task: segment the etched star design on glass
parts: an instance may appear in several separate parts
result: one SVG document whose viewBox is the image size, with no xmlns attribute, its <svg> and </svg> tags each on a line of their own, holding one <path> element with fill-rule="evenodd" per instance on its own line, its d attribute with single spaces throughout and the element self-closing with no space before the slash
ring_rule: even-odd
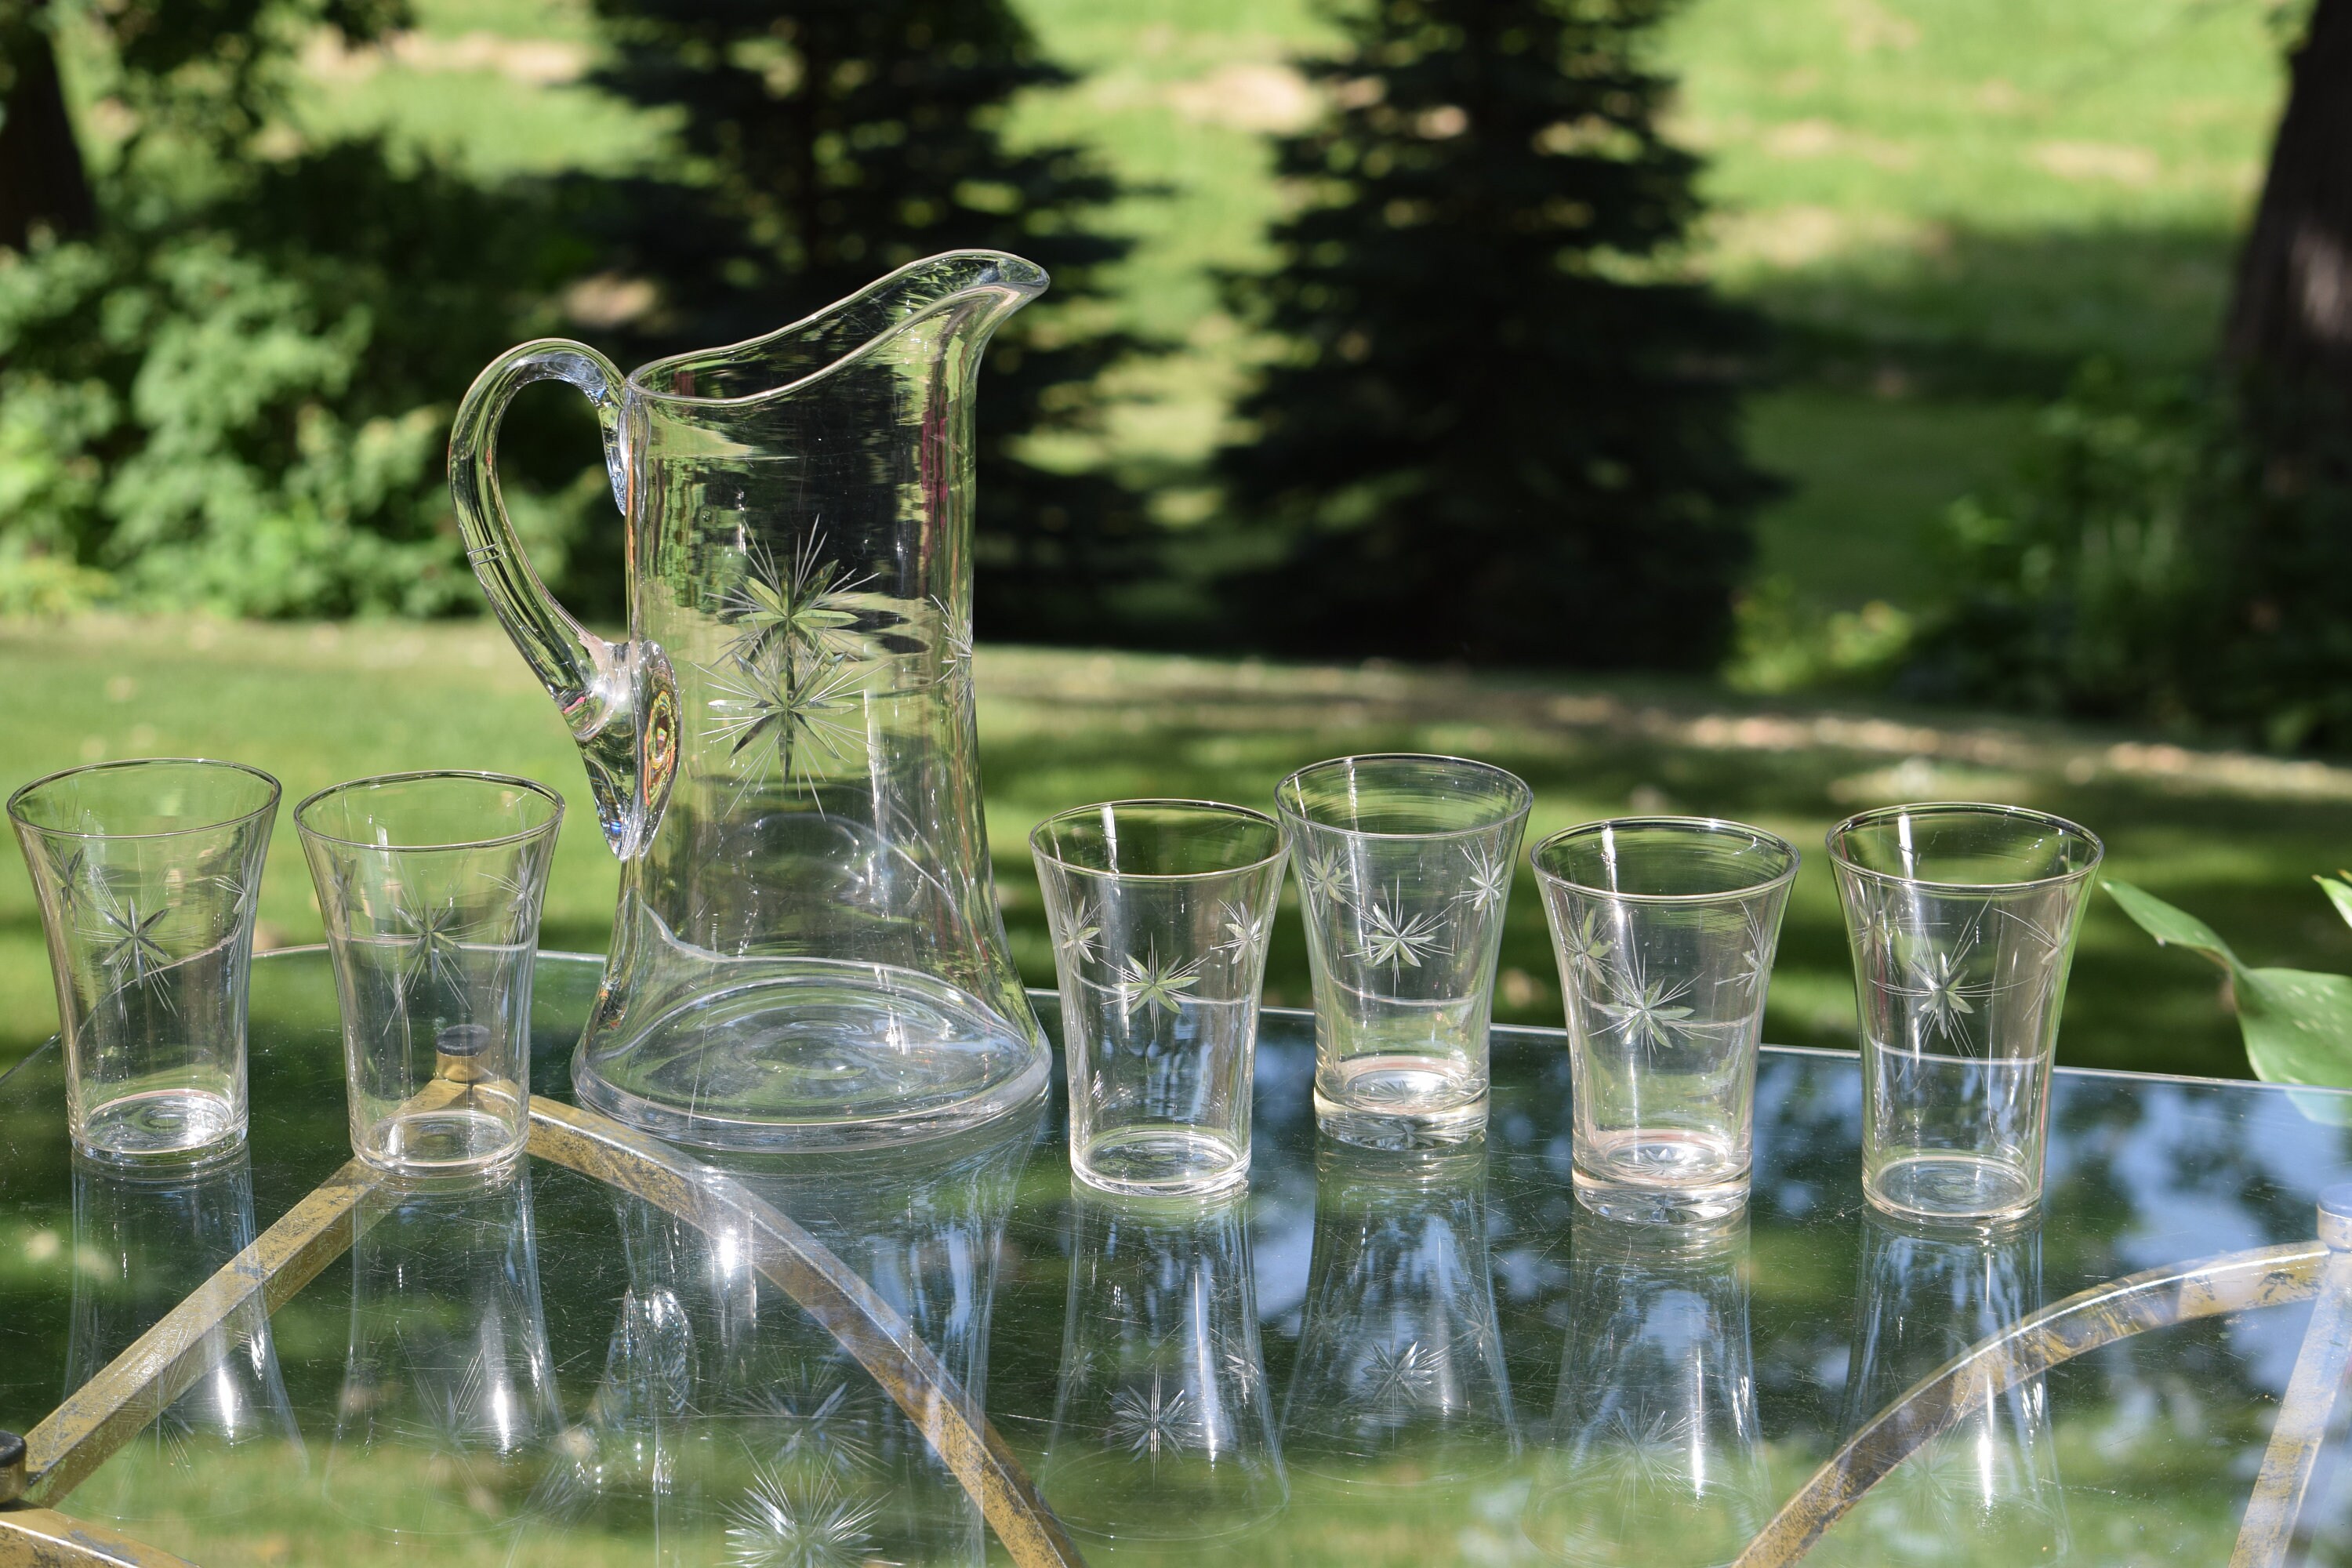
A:
<svg viewBox="0 0 2352 1568">
<path fill-rule="evenodd" d="M 1893 990 L 1916 1003 L 1916 1014 L 1925 1027 L 1947 1041 L 1961 1039 L 1966 1030 L 1960 1019 L 1976 1012 L 1975 1004 L 1990 996 L 1990 985 L 1969 981 L 1966 948 L 1958 952 L 1938 951 L 1906 964 L 1906 984 Z"/>
<path fill-rule="evenodd" d="M 1346 905 L 1352 891 L 1352 879 L 1347 857 L 1341 849 L 1307 847 L 1300 854 L 1297 863 L 1301 885 L 1309 897 L 1327 902 Z"/>
<path fill-rule="evenodd" d="M 1137 1008 L 1162 1010 L 1172 1018 L 1181 1013 L 1183 995 L 1199 984 L 1199 961 L 1179 966 L 1173 960 L 1162 963 L 1152 946 L 1141 959 L 1130 954 L 1125 960 L 1121 977 L 1117 985 L 1123 1020 L 1131 1021 Z"/>
<path fill-rule="evenodd" d="M 1768 985 L 1772 966 L 1777 933 L 1774 923 L 1763 909 L 1751 905 L 1742 910 L 1741 949 L 1736 968 L 1729 977 L 1731 982 L 1754 989 Z"/>
<path fill-rule="evenodd" d="M 794 1467 L 803 1471 L 853 1478 L 869 1471 L 877 1458 L 866 1425 L 850 1406 L 849 1384 L 843 1381 L 816 1379 L 801 1368 L 761 1388 L 746 1401 L 745 1415 L 780 1428 L 781 1435 L 773 1439 L 772 1458 L 779 1470 Z"/>
<path fill-rule="evenodd" d="M 454 973 L 463 948 L 467 922 L 453 900 L 416 907 L 396 902 L 391 912 L 399 935 L 410 952 L 404 965 L 404 976 L 410 984 L 446 984 Z"/>
<path fill-rule="evenodd" d="M 967 675 L 976 648 L 971 616 L 968 611 L 959 611 L 936 595 L 931 602 L 940 618 L 942 648 L 950 674 Z"/>
<path fill-rule="evenodd" d="M 1421 967 L 1423 959 L 1448 952 L 1447 945 L 1440 940 L 1444 928 L 1441 917 L 1434 912 L 1404 913 L 1401 890 L 1392 889 L 1388 900 L 1374 900 L 1362 912 L 1361 946 L 1357 954 L 1376 967 Z"/>
<path fill-rule="evenodd" d="M 1193 1441 L 1197 1423 L 1191 1397 L 1183 1389 L 1166 1390 L 1161 1374 L 1155 1370 L 1148 1387 L 1128 1387 L 1113 1393 L 1106 1436 L 1112 1444 L 1125 1447 L 1134 1460 L 1147 1461 L 1155 1468 L 1161 1457 L 1181 1452 Z"/>
<path fill-rule="evenodd" d="M 1362 1372 L 1364 1398 L 1375 1405 L 1389 1408 L 1418 1408 L 1435 1405 L 1440 1367 L 1437 1357 L 1417 1339 L 1402 1344 L 1383 1343 L 1374 1347 L 1364 1362 Z"/>
<path fill-rule="evenodd" d="M 1575 982 L 1587 986 L 1605 982 L 1609 972 L 1607 961 L 1613 949 L 1612 942 L 1601 933 L 1599 910 L 1587 907 L 1561 925 L 1557 937 L 1558 948 L 1567 959 Z"/>
<path fill-rule="evenodd" d="M 823 559 L 824 534 L 814 531 L 781 563 L 767 549 L 754 549 L 746 558 L 744 577 L 724 599 L 719 618 L 736 632 L 730 649 L 738 660 L 753 664 L 777 650 L 823 658 L 857 658 L 866 653 L 865 639 L 856 631 L 861 616 L 847 596 L 872 583 L 871 574 L 850 576 L 839 563 Z"/>
<path fill-rule="evenodd" d="M 146 986 L 172 962 L 167 952 L 154 938 L 154 931 L 169 911 L 162 907 L 142 915 L 136 896 L 126 900 L 121 909 L 100 907 L 97 912 L 107 935 L 107 944 L 99 949 L 99 962 L 115 974 L 119 986 Z"/>
<path fill-rule="evenodd" d="M 1244 963 L 1262 946 L 1271 920 L 1270 913 L 1251 910 L 1245 907 L 1228 902 L 1220 909 L 1219 928 L 1225 938 L 1212 950 L 1226 956 L 1234 963 Z"/>
<path fill-rule="evenodd" d="M 1622 1409 L 1613 1412 L 1591 1446 L 1599 1476 L 1625 1508 L 1635 1507 L 1684 1481 L 1696 1443 L 1696 1426 L 1686 1412 L 1660 1410 L 1643 1415 Z"/>
<path fill-rule="evenodd" d="M 1629 955 L 1627 963 L 1612 976 L 1612 999 L 1598 1003 L 1598 1010 L 1637 1047 L 1651 1051 L 1664 1049 L 1679 1043 L 1685 1022 L 1693 1016 L 1694 1008 L 1676 1004 L 1692 987 L 1687 978 L 1669 984 L 1646 977 L 1637 956 Z"/>
<path fill-rule="evenodd" d="M 728 1561 L 743 1568 L 851 1568 L 872 1562 L 873 1526 L 882 1506 L 879 1500 L 845 1495 L 830 1474 L 797 1488 L 787 1474 L 771 1467 L 756 1466 L 742 1496 L 726 1506 Z"/>
<path fill-rule="evenodd" d="M 1056 942 L 1065 956 L 1074 961 L 1098 962 L 1098 948 L 1102 933 L 1100 907 L 1090 901 L 1082 901 L 1072 907 L 1066 925 Z"/>
<path fill-rule="evenodd" d="M 812 782 L 822 760 L 839 763 L 864 739 L 864 730 L 845 717 L 859 706 L 861 673 L 852 662 L 838 658 L 803 658 L 788 650 L 754 659 L 736 658 L 730 669 L 703 668 L 716 694 L 706 704 L 712 720 L 704 736 L 726 743 L 730 759 L 746 759 L 753 765 L 746 783 L 757 783 L 773 774 L 791 782 Z"/>
<path fill-rule="evenodd" d="M 1512 877 L 1512 867 L 1508 857 L 1486 845 L 1473 845 L 1464 849 L 1470 880 L 1470 888 L 1458 897 L 1476 910 L 1483 911 L 1499 903 L 1508 896 Z"/>
</svg>

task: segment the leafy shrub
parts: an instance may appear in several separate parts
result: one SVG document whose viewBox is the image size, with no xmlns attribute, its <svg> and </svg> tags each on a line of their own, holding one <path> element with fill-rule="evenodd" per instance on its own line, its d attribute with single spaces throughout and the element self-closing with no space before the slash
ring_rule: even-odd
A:
<svg viewBox="0 0 2352 1568">
<path fill-rule="evenodd" d="M 2043 416 L 2033 445 L 2008 494 L 1959 501 L 1948 517 L 1948 596 L 1927 616 L 1906 683 L 1917 694 L 2030 710 L 2129 721 L 2256 742 L 2277 748 L 2352 746 L 2352 621 L 2340 585 L 2352 572 L 2352 436 L 2326 394 L 2188 380 L 2134 380 L 2110 365 L 2092 364 Z"/>
</svg>

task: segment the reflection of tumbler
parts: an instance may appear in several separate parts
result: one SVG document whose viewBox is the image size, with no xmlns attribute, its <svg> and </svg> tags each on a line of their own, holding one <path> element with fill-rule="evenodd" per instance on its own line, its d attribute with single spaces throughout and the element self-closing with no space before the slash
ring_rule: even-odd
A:
<svg viewBox="0 0 2352 1568">
<path fill-rule="evenodd" d="M 628 1536 L 651 1543 L 643 1560 L 658 1563 L 982 1563 L 986 1532 L 978 1509 L 915 1426 L 840 1342 L 753 1266 L 750 1237 L 706 1233 L 632 1196 L 614 1199 L 630 1279 L 586 1421 L 563 1433 L 540 1497 L 547 1519 L 529 1535 L 515 1562 L 569 1565 L 579 1559 L 564 1539 L 566 1525 L 600 1537 Z M 967 1132 L 909 1147 L 789 1156 L 728 1157 L 722 1173 L 803 1227 L 897 1311 L 979 1410 L 982 1405 L 998 1251 L 1018 1172 L 1035 1141 L 1045 1100 Z"/>
<path fill-rule="evenodd" d="M 2067 1535 L 2045 1381 L 2039 1373 L 2015 1383 L 1977 1412 L 1906 1459 L 1856 1505 L 1853 1518 L 1822 1543 L 1832 1560 L 1910 1564 L 2038 1562 L 2064 1555 Z M 1866 1219 L 1843 1426 L 1847 1436 L 1871 1420 L 1937 1367 L 2042 1307 L 2039 1223 L 1990 1235 L 1906 1226 L 1872 1213 Z"/>
<path fill-rule="evenodd" d="M 1105 1199 L 1076 1192 L 1076 1235 L 1053 1426 L 1038 1481 L 1065 1523 L 1093 1535 L 1121 1540 L 1201 1541 L 1248 1527 L 1277 1513 L 1288 1495 L 1264 1379 L 1244 1198 L 1192 1200 Z"/>
<path fill-rule="evenodd" d="M 1714 1565 L 1732 1561 L 1769 1515 L 1772 1495 L 1756 1406 L 1748 1310 L 1745 1213 L 1727 1220 L 1689 1227 L 1614 1223 L 1579 1214 L 1571 1238 L 1566 1348 L 1553 1415 L 1551 1445 L 1523 1518 L 1528 1539 L 1550 1556 L 1574 1564 Z"/>
<path fill-rule="evenodd" d="M 527 1161 L 480 1173 L 387 1184 L 363 1198 L 352 1249 L 352 1293 L 346 1368 L 326 1478 L 326 1497 L 340 1512 L 383 1533 L 383 1546 L 430 1562 L 462 1548 L 467 1537 L 506 1534 L 519 1523 L 562 1417 L 541 1309 Z"/>
<path fill-rule="evenodd" d="M 1414 1152 L 1380 1151 L 1324 1139 L 1318 1148 L 1318 1203 L 1309 1282 L 1296 1363 L 1284 1404 L 1281 1436 L 1292 1472 L 1362 1487 L 1445 1482 L 1488 1471 L 1507 1462 L 1518 1447 L 1491 1282 L 1486 1222 L 1486 1155 L 1483 1131 L 1461 1145 Z"/>
<path fill-rule="evenodd" d="M 79 1390 L 255 1238 L 250 1162 L 241 1145 L 225 1159 L 163 1176 L 127 1173 L 122 1167 L 75 1155 L 72 1185 L 74 1271 L 65 1393 Z M 150 1521 L 236 1513 L 267 1502 L 287 1476 L 305 1468 L 300 1441 L 279 1372 L 268 1312 L 256 1298 L 205 1336 L 205 1371 L 144 1429 L 71 1494 L 73 1513 L 112 1520 Z"/>
</svg>

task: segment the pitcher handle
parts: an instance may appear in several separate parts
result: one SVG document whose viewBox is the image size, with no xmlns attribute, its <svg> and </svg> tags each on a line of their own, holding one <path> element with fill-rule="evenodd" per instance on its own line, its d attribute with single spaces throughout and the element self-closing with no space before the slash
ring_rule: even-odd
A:
<svg viewBox="0 0 2352 1568">
<path fill-rule="evenodd" d="M 629 859 L 649 840 L 666 797 L 674 753 L 675 697 L 667 660 L 653 644 L 613 643 L 588 631 L 567 612 L 535 573 L 504 509 L 496 467 L 499 424 L 518 390 L 531 382 L 558 378 L 577 386 L 596 408 L 616 505 L 627 511 L 627 452 L 619 428 L 621 374 L 613 363 L 587 344 L 543 338 L 518 346 L 495 359 L 470 386 L 455 417 L 447 458 L 452 499 L 472 569 L 509 637 L 557 703 L 583 753 L 604 831 L 615 855 Z"/>
</svg>

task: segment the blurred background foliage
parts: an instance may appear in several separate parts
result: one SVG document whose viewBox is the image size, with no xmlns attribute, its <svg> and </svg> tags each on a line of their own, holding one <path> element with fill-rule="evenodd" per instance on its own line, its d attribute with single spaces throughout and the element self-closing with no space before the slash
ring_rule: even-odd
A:
<svg viewBox="0 0 2352 1568">
<path fill-rule="evenodd" d="M 2344 343 L 2352 343 L 2352 261 L 2311 258 L 2352 232 L 2352 181 L 2326 153 L 2352 132 L 2352 26 L 2346 0 L 1898 4 L 1894 0 L 1148 0 L 1107 10 L 1075 0 L 1 0 L 0 609 L 113 603 L 281 617 L 473 610 L 437 469 L 447 413 L 475 368 L 517 337 L 565 331 L 631 361 L 762 331 L 937 248 L 999 245 L 1045 262 L 1058 287 L 992 353 L 982 409 L 982 629 L 995 637 L 1589 668 L 1718 669 L 1748 690 L 1858 688 L 2136 721 L 2288 748 L 2352 742 L 2352 628 L 2325 588 L 2344 516 Z M 533 393 L 506 444 L 520 513 L 543 572 L 593 615 L 618 613 L 618 534 L 579 409 Z"/>
</svg>

